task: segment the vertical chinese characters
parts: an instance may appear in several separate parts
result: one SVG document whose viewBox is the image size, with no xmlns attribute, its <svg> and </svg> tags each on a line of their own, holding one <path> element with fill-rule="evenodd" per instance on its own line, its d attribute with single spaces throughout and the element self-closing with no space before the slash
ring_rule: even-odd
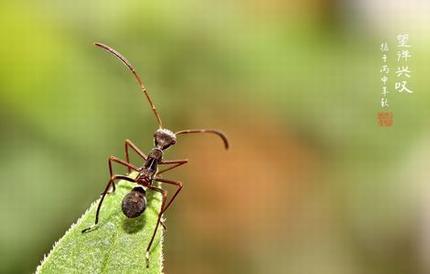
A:
<svg viewBox="0 0 430 274">
<path fill-rule="evenodd" d="M 389 107 L 388 98 L 388 94 L 390 93 L 387 88 L 387 83 L 389 79 L 390 68 L 387 61 L 388 57 L 389 47 L 387 42 L 382 42 L 380 45 L 380 49 L 382 53 L 382 65 L 380 69 L 381 76 L 380 80 L 382 83 L 382 89 L 380 101 L 380 106 L 384 111 L 378 112 L 377 117 L 379 126 L 384 127 L 391 127 L 393 122 L 392 117 L 392 112 L 387 111 Z"/>
<path fill-rule="evenodd" d="M 400 34 L 396 36 L 397 40 L 397 64 L 398 66 L 395 72 L 397 78 L 394 86 L 395 90 L 401 93 L 413 93 L 413 91 L 409 88 L 408 84 L 408 80 L 411 76 L 411 72 L 409 68 L 408 62 L 411 57 L 412 59 L 412 54 L 410 50 L 411 46 L 409 43 L 409 34 Z"/>
<path fill-rule="evenodd" d="M 412 73 L 408 63 L 412 57 L 411 46 L 409 43 L 409 34 L 399 34 L 395 37 L 397 42 L 396 49 L 396 60 L 393 66 L 394 86 L 390 86 L 390 71 L 391 69 L 389 65 L 389 51 L 390 51 L 388 42 L 382 42 L 380 45 L 380 50 L 382 53 L 382 58 L 381 56 L 382 64 L 380 70 L 380 79 L 382 87 L 381 90 L 381 95 L 379 104 L 382 109 L 381 111 L 377 113 L 377 117 L 378 125 L 382 127 L 390 127 L 393 123 L 393 112 L 388 111 L 389 107 L 388 94 L 390 94 L 390 87 L 394 88 L 394 92 L 392 96 L 397 96 L 394 94 L 410 94 L 414 93 L 408 82 L 411 77 Z"/>
<path fill-rule="evenodd" d="M 390 68 L 388 65 L 387 61 L 387 57 L 389 50 L 388 43 L 386 42 L 382 42 L 380 46 L 380 49 L 382 53 L 382 61 L 383 63 L 381 69 L 380 68 L 382 87 L 382 94 L 380 102 L 381 107 L 385 109 L 389 107 L 388 100 L 388 95 L 389 91 L 387 89 L 387 82 L 389 79 L 388 75 L 389 77 Z"/>
</svg>

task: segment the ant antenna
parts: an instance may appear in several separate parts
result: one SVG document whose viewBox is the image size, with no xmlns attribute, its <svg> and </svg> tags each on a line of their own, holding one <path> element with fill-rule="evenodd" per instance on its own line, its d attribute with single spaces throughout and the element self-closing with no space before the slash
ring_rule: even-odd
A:
<svg viewBox="0 0 430 274">
<path fill-rule="evenodd" d="M 131 64 L 124 56 L 114 49 L 107 45 L 97 42 L 95 42 L 94 45 L 99 47 L 103 49 L 112 54 L 125 64 L 130 71 L 131 71 L 138 83 L 141 89 L 144 93 L 151 107 L 153 112 L 155 115 L 159 125 L 159 128 L 162 128 L 162 122 L 158 112 L 148 92 L 144 86 L 142 79 L 140 77 L 135 69 Z"/>
<path fill-rule="evenodd" d="M 217 135 L 222 139 L 224 143 L 225 149 L 229 149 L 229 145 L 227 137 L 221 132 L 216 130 L 210 129 L 186 129 L 188 130 L 183 130 L 176 132 L 175 131 L 175 135 L 185 134 L 194 133 L 212 133 Z"/>
</svg>

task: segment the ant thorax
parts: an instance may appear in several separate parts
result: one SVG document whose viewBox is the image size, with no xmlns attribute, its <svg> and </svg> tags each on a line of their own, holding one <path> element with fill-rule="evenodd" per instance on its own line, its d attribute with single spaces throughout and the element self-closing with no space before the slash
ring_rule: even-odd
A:
<svg viewBox="0 0 430 274">
<path fill-rule="evenodd" d="M 163 151 L 161 149 L 157 148 L 154 148 L 149 152 L 147 160 L 153 159 L 159 161 L 161 161 L 163 157 Z"/>
<path fill-rule="evenodd" d="M 158 164 L 161 162 L 163 156 L 163 152 L 162 150 L 157 148 L 153 148 L 148 155 L 147 159 L 146 159 L 142 169 L 140 171 L 141 175 L 140 173 L 139 179 L 147 180 L 148 181 L 153 178 L 153 177 L 157 171 Z"/>
</svg>

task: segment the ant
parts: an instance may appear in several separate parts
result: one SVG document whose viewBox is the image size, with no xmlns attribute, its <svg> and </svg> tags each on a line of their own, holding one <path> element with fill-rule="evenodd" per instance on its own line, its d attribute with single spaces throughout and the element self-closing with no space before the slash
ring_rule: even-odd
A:
<svg viewBox="0 0 430 274">
<path fill-rule="evenodd" d="M 173 160 L 163 160 L 163 152 L 175 144 L 179 135 L 195 133 L 208 133 L 215 134 L 221 138 L 227 150 L 229 147 L 228 138 L 220 131 L 212 129 L 192 129 L 182 130 L 175 132 L 162 127 L 162 122 L 159 114 L 155 106 L 138 73 L 128 60 L 116 50 L 107 45 L 96 42 L 95 46 L 100 47 L 117 58 L 130 70 L 147 99 L 157 120 L 159 128 L 155 132 L 153 136 L 154 140 L 154 146 L 147 156 L 130 140 L 125 140 L 125 161 L 114 156 L 109 157 L 108 162 L 110 178 L 101 196 L 97 209 L 95 219 L 95 224 L 81 231 L 84 233 L 93 229 L 98 224 L 100 211 L 103 201 L 111 188 L 113 193 L 115 190 L 115 181 L 122 180 L 137 184 L 122 200 L 122 212 L 129 218 L 135 218 L 141 215 L 146 209 L 146 191 L 149 190 L 161 193 L 162 197 L 162 201 L 160 210 L 158 214 L 158 219 L 150 241 L 147 247 L 145 256 L 147 265 L 149 268 L 149 252 L 153 242 L 160 223 L 166 229 L 165 225 L 161 219 L 163 213 L 165 213 L 181 190 L 183 186 L 182 182 L 173 180 L 163 179 L 159 175 L 187 163 L 189 159 Z M 113 174 L 112 163 L 120 164 L 128 168 L 128 176 L 133 171 L 138 172 L 134 178 L 123 175 Z M 176 191 L 167 204 L 167 191 L 161 188 L 154 186 L 154 182 L 169 184 L 177 187 Z M 129 159 L 129 150 L 130 148 L 140 156 L 144 161 L 143 166 L 139 167 L 132 164 Z M 159 171 L 158 165 L 172 165 Z"/>
</svg>

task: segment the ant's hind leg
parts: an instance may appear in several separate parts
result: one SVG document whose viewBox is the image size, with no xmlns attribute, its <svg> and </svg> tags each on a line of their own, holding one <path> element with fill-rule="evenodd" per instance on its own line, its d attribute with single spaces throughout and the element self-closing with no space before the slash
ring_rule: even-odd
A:
<svg viewBox="0 0 430 274">
<path fill-rule="evenodd" d="M 162 213 L 164 213 L 170 206 L 173 202 L 174 200 L 181 190 L 183 186 L 182 182 L 158 178 L 154 178 L 154 181 L 157 181 L 163 183 L 174 185 L 178 187 L 176 191 L 173 196 L 167 204 L 162 210 Z M 167 228 L 163 220 L 160 223 L 164 229 L 166 232 L 167 230 Z"/>
<path fill-rule="evenodd" d="M 164 220 L 161 220 L 160 223 L 164 230 L 167 231 L 167 228 L 164 222 Z"/>
<path fill-rule="evenodd" d="M 98 223 L 101 206 L 108 191 L 111 185 L 114 185 L 114 182 L 117 180 L 125 180 L 134 183 L 136 183 L 137 182 L 133 179 L 123 175 L 115 175 L 111 177 L 106 186 L 104 191 L 103 192 L 97 207 L 95 219 L 95 221 L 93 225 L 89 227 L 82 230 L 82 233 L 84 233 L 89 231 L 93 229 Z"/>
<path fill-rule="evenodd" d="M 154 178 L 154 182 L 155 181 L 172 185 L 175 185 L 177 188 L 176 192 L 174 194 L 170 200 L 164 208 L 163 207 L 162 213 L 163 213 L 170 207 L 177 196 L 183 187 L 183 186 L 182 182 L 178 181 L 165 179 L 159 178 Z"/>
<path fill-rule="evenodd" d="M 146 265 L 148 269 L 149 267 L 149 252 L 153 242 L 155 238 L 158 227 L 161 222 L 161 219 L 167 198 L 167 191 L 163 190 L 163 189 L 152 186 L 151 186 L 147 188 L 154 191 L 156 191 L 162 194 L 162 202 L 159 213 L 158 214 L 158 218 L 156 226 L 155 226 L 153 234 L 146 250 L 146 256 L 145 254 L 146 261 Z"/>
</svg>

